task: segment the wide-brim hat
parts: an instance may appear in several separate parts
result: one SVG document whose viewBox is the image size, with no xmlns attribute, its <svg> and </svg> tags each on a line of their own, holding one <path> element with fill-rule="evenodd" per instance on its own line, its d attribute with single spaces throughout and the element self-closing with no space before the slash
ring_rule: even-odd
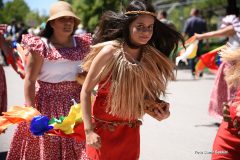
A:
<svg viewBox="0 0 240 160">
<path fill-rule="evenodd" d="M 74 17 L 75 19 L 75 26 L 78 26 L 80 22 L 80 18 L 74 14 L 72 8 L 70 4 L 64 1 L 59 1 L 55 3 L 50 7 L 50 12 L 49 17 L 47 21 L 48 22 L 55 19 L 66 16 Z"/>
</svg>

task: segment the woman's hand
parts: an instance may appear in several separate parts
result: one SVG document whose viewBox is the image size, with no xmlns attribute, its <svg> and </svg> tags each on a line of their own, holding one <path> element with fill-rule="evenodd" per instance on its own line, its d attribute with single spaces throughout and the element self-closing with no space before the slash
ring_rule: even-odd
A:
<svg viewBox="0 0 240 160">
<path fill-rule="evenodd" d="M 85 130 L 86 138 L 86 144 L 97 149 L 99 149 L 101 146 L 101 139 L 99 135 L 97 134 L 92 130 L 86 132 Z"/>
<path fill-rule="evenodd" d="M 197 40 L 202 40 L 203 38 L 202 34 L 199 34 L 195 33 L 194 36 L 195 36 Z"/>
<path fill-rule="evenodd" d="M 159 107 L 154 109 L 154 112 L 156 116 L 156 120 L 157 119 L 160 121 L 165 119 L 169 117 L 170 115 L 169 107 L 169 103 L 167 103 L 163 106 L 165 107 Z"/>
<path fill-rule="evenodd" d="M 230 122 L 231 121 L 230 112 L 230 108 L 229 110 L 230 106 L 226 103 L 224 103 L 223 106 L 222 114 L 223 116 L 223 120 L 226 122 Z"/>
</svg>

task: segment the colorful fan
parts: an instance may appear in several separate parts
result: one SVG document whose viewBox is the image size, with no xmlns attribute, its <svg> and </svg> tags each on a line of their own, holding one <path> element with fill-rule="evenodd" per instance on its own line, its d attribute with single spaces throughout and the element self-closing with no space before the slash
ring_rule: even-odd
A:
<svg viewBox="0 0 240 160">
<path fill-rule="evenodd" d="M 85 139 L 84 129 L 83 124 L 81 108 L 80 104 L 78 104 L 74 103 L 74 104 L 71 108 L 67 117 L 62 116 L 58 119 L 56 118 L 52 118 L 50 120 L 47 116 L 41 115 L 41 113 L 34 108 L 32 107 L 27 107 L 15 106 L 7 112 L 3 112 L 3 116 L 0 117 L 0 133 L 3 133 L 9 125 L 18 124 L 22 122 L 26 122 L 30 123 L 30 129 L 33 134 L 37 136 L 40 136 L 45 134 L 52 135 L 74 138 L 78 141 L 81 141 Z"/>
</svg>

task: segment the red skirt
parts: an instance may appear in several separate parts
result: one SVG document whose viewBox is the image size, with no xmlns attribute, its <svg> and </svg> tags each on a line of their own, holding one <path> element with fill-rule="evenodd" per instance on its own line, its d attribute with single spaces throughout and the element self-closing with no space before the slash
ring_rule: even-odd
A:
<svg viewBox="0 0 240 160">
<path fill-rule="evenodd" d="M 100 123 L 96 123 L 96 125 L 95 132 L 100 136 L 101 140 L 101 147 L 100 149 L 96 149 L 87 145 L 86 147 L 86 151 L 89 159 L 92 160 L 135 160 L 139 159 L 140 151 L 140 129 L 139 125 L 137 125 L 133 127 L 131 127 L 127 125 L 113 125 L 113 128 L 109 126 L 107 127 L 103 125 Z M 107 96 L 105 95 L 98 95 L 95 100 L 93 107 L 93 114 L 96 118 L 109 122 L 129 122 L 127 121 L 122 119 L 111 115 L 106 112 L 107 101 Z"/>
<path fill-rule="evenodd" d="M 213 149 L 212 160 L 239 160 L 240 158 L 240 137 L 233 134 L 229 132 L 228 127 L 228 123 L 223 121 L 221 124 L 214 141 Z"/>
</svg>

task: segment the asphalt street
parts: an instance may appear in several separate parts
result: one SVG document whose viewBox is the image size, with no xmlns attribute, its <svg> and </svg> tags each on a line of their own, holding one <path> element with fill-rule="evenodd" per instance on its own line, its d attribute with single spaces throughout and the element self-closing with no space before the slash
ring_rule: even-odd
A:
<svg viewBox="0 0 240 160">
<path fill-rule="evenodd" d="M 206 74 L 200 79 L 193 79 L 189 70 L 177 70 L 177 80 L 169 83 L 166 100 L 170 103 L 171 116 L 166 120 L 159 122 L 149 116 L 145 116 L 143 120 L 143 124 L 141 128 L 141 149 L 140 160 L 210 160 L 212 144 L 218 128 L 216 124 L 214 124 L 220 121 L 208 116 L 208 106 L 211 90 L 213 86 L 215 76 L 211 74 Z M 15 105 L 24 105 L 23 90 L 23 80 L 9 67 L 3 67 L 6 73 L 8 92 L 8 104 L 9 108 Z M 15 126 L 9 127 L 5 134 L 0 134 L 0 152 L 4 152 L 8 151 Z"/>
</svg>

